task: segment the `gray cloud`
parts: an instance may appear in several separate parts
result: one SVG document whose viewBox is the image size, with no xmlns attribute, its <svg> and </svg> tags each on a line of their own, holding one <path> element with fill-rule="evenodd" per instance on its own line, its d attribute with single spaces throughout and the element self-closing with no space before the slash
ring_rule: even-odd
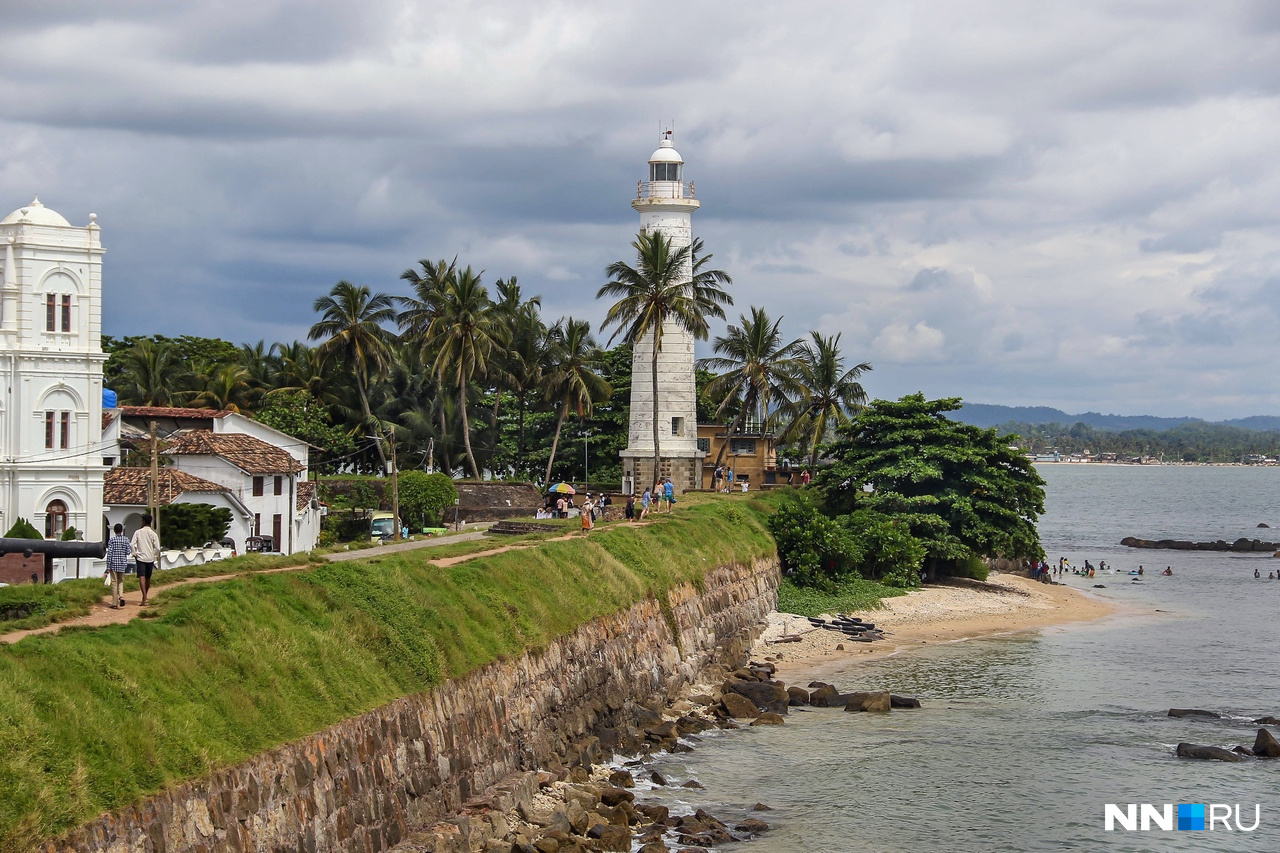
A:
<svg viewBox="0 0 1280 853">
<path fill-rule="evenodd" d="M 682 5 L 677 28 L 647 5 L 444 0 L 427 6 L 375 0 L 356 8 L 330 0 L 43 2 L 12 0 L 4 8 L 0 194 L 15 209 L 35 194 L 77 223 L 98 212 L 107 249 L 104 326 L 107 333 L 204 333 L 239 341 L 301 338 L 312 321 L 311 302 L 341 277 L 395 292 L 400 271 L 422 258 L 459 256 L 494 278 L 513 274 L 553 312 L 601 318 L 593 296 L 606 263 L 626 255 L 638 221 L 628 204 L 662 122 L 676 121 L 677 143 L 703 204 L 694 226 L 733 277 L 738 309 L 765 304 L 791 334 L 841 331 L 852 358 L 876 363 L 867 388 L 884 397 L 920 390 L 983 401 L 1215 417 L 1280 411 L 1279 347 L 1267 327 L 1280 314 L 1279 165 L 1280 58 L 1274 47 L 1280 16 L 1271 2 L 1082 2 L 1077 4 L 796 2 L 787 9 L 699 0 Z"/>
</svg>

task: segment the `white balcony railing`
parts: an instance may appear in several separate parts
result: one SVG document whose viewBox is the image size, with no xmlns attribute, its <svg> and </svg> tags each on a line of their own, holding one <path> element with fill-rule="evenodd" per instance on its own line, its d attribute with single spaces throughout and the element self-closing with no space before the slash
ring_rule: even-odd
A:
<svg viewBox="0 0 1280 853">
<path fill-rule="evenodd" d="M 693 198 L 695 194 L 694 182 L 670 181 L 646 181 L 642 180 L 637 182 L 637 198 Z"/>
</svg>

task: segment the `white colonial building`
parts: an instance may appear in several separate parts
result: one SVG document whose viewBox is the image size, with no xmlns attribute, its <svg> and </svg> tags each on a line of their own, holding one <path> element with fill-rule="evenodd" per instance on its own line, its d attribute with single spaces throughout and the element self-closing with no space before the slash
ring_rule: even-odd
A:
<svg viewBox="0 0 1280 853">
<path fill-rule="evenodd" d="M 628 443 L 621 453 L 625 491 L 637 493 L 668 476 L 678 492 L 702 487 L 702 461 L 707 452 L 698 446 L 694 337 L 671 321 L 663 326 L 661 348 L 658 354 L 657 394 L 653 386 L 652 360 L 654 344 L 652 335 L 639 341 L 634 346 Z M 636 196 L 630 204 L 640 215 L 641 231 L 663 233 L 674 250 L 690 246 L 692 241 L 691 216 L 701 203 L 693 197 L 693 183 L 683 181 L 683 160 L 666 133 L 649 160 L 649 179 L 638 182 Z M 653 419 L 658 421 L 661 470 L 654 472 Z M 692 276 L 691 262 L 684 271 L 687 278 Z"/>
<path fill-rule="evenodd" d="M 102 249 L 94 213 L 85 226 L 75 226 L 36 199 L 0 220 L 3 267 L 0 273 L 0 535 L 21 516 L 49 538 L 58 538 L 72 526 L 87 540 L 101 540 L 103 533 L 102 365 L 106 358 L 100 347 Z"/>
</svg>

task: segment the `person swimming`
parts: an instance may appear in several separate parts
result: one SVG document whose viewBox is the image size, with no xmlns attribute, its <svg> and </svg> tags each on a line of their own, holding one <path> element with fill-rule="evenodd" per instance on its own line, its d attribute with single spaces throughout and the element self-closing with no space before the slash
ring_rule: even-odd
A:
<svg viewBox="0 0 1280 853">
<path fill-rule="evenodd" d="M 1171 567 L 1167 566 L 1163 573 L 1162 574 L 1166 576 L 1172 576 L 1173 574 Z"/>
</svg>

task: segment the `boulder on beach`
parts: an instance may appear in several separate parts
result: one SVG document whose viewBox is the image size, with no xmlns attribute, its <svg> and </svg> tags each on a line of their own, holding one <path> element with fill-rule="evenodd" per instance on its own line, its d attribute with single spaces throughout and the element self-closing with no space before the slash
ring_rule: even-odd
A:
<svg viewBox="0 0 1280 853">
<path fill-rule="evenodd" d="M 848 695 L 844 711 L 850 712 L 876 712 L 880 713 L 889 712 L 892 706 L 891 695 L 888 691 L 879 691 L 877 692 L 855 692 Z"/>
<path fill-rule="evenodd" d="M 721 703 L 725 711 L 730 717 L 742 719 L 756 719 L 762 711 L 752 700 L 736 692 L 727 692 L 721 698 Z"/>
<path fill-rule="evenodd" d="M 812 691 L 809 698 L 810 705 L 814 707 L 835 707 L 839 703 L 840 697 L 839 692 L 835 686 L 828 684 L 822 684 Z"/>
<path fill-rule="evenodd" d="M 774 681 L 747 681 L 734 679 L 724 683 L 724 694 L 734 693 L 744 696 L 752 701 L 759 709 L 779 714 L 786 714 L 790 697 L 786 688 L 782 683 Z"/>
<path fill-rule="evenodd" d="M 800 687 L 787 687 L 787 693 L 789 698 L 787 703 L 791 706 L 804 706 L 809 704 L 809 692 Z"/>
<path fill-rule="evenodd" d="M 1236 762 L 1243 761 L 1244 757 L 1230 750 L 1214 746 L 1200 745 L 1183 742 L 1177 745 L 1176 753 L 1178 757 L 1205 760 L 1215 760 L 1227 762 Z"/>
<path fill-rule="evenodd" d="M 1259 729 L 1256 738 L 1253 748 L 1253 754 L 1259 757 L 1272 758 L 1280 758 L 1280 742 L 1266 729 Z"/>
<path fill-rule="evenodd" d="M 1217 719 L 1221 718 L 1221 715 L 1215 712 L 1198 709 L 1175 709 L 1169 709 L 1168 716 L 1177 718 L 1190 717 L 1201 717 Z"/>
</svg>

